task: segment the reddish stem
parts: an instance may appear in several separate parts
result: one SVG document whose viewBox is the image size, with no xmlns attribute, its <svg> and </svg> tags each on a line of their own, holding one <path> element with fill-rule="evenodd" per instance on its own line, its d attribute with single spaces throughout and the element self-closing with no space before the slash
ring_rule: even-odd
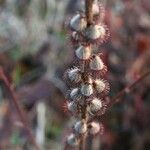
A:
<svg viewBox="0 0 150 150">
<path fill-rule="evenodd" d="M 32 131 L 29 126 L 29 124 L 27 120 L 26 114 L 20 105 L 20 104 L 13 89 L 6 76 L 4 72 L 2 67 L 0 67 L 0 80 L 2 80 L 3 81 L 7 91 L 8 91 L 10 99 L 11 99 L 14 105 L 15 106 L 21 121 L 23 123 L 24 127 L 28 133 L 30 139 L 33 144 L 37 150 L 41 150 L 40 149 L 37 143 L 36 142 L 36 141 L 32 133 Z"/>
<path fill-rule="evenodd" d="M 93 19 L 92 8 L 94 0 L 85 0 L 86 2 L 85 1 L 86 13 L 87 25 L 89 26 L 93 23 Z"/>
<path fill-rule="evenodd" d="M 139 83 L 144 79 L 150 75 L 150 71 L 149 71 L 140 77 L 134 82 L 130 85 L 126 87 L 117 94 L 112 98 L 111 99 L 110 107 L 117 102 L 119 102 L 119 98 L 123 96 L 124 94 L 129 92 Z"/>
<path fill-rule="evenodd" d="M 148 72 L 144 74 L 140 77 L 134 82 L 130 85 L 125 87 L 124 89 L 119 92 L 118 91 L 118 95 L 117 93 L 113 98 L 108 98 L 112 100 L 111 101 L 108 106 L 108 109 L 112 107 L 115 103 L 119 102 L 119 98 L 123 96 L 125 93 L 129 93 L 134 87 L 135 89 L 135 86 L 145 79 L 147 77 L 150 75 L 150 71 L 148 71 Z M 94 115 L 96 116 L 92 116 L 94 117 L 89 120 L 90 121 L 97 118 L 97 115 Z M 101 116 L 100 120 L 103 120 L 104 116 L 105 115 Z"/>
<path fill-rule="evenodd" d="M 92 8 L 94 0 L 85 0 L 86 12 L 85 12 L 86 14 L 87 26 L 90 26 L 92 24 L 93 20 Z M 82 107 L 81 116 L 83 120 L 84 118 L 84 120 L 87 124 L 87 110 L 86 99 L 84 99 L 84 106 Z M 79 150 L 85 150 L 86 138 L 86 134 L 84 134 L 80 137 Z M 83 63 L 82 71 L 83 73 L 83 77 L 87 80 L 86 76 L 87 76 L 86 72 L 85 71 L 86 67 L 85 69 L 85 64 Z"/>
</svg>

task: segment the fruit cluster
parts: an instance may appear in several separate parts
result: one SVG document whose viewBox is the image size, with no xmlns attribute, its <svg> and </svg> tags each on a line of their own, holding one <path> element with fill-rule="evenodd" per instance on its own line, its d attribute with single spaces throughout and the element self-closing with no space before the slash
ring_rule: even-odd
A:
<svg viewBox="0 0 150 150">
<path fill-rule="evenodd" d="M 92 5 L 92 22 L 89 24 L 87 21 L 87 17 L 84 9 L 71 18 L 68 24 L 69 31 L 72 43 L 74 48 L 74 52 L 76 60 L 76 65 L 66 71 L 65 76 L 70 89 L 67 94 L 67 107 L 71 114 L 75 116 L 77 120 L 73 128 L 73 132 L 67 137 L 66 142 L 69 146 L 78 146 L 80 141 L 80 137 L 87 134 L 87 133 L 95 135 L 96 134 L 103 131 L 103 126 L 99 123 L 92 119 L 93 116 L 100 115 L 104 113 L 107 105 L 105 101 L 105 98 L 109 91 L 109 84 L 105 78 L 105 75 L 107 71 L 107 68 L 102 59 L 102 54 L 100 53 L 96 54 L 95 51 L 96 46 L 100 45 L 108 39 L 109 35 L 109 31 L 104 22 L 104 10 L 101 4 L 95 1 Z"/>
</svg>

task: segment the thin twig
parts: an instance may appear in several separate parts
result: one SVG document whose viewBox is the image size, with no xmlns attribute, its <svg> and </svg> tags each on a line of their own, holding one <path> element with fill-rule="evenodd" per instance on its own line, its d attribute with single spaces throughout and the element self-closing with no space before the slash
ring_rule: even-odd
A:
<svg viewBox="0 0 150 150">
<path fill-rule="evenodd" d="M 16 108 L 17 111 L 21 121 L 23 123 L 24 127 L 28 133 L 30 139 L 32 143 L 35 147 L 37 150 L 41 150 L 40 149 L 37 143 L 36 142 L 36 141 L 29 126 L 29 124 L 26 117 L 26 114 L 21 107 L 19 102 L 13 89 L 6 76 L 1 66 L 0 69 L 0 81 L 1 79 L 4 83 L 5 87 L 9 94 L 9 96 L 13 103 Z"/>
<path fill-rule="evenodd" d="M 119 92 L 117 92 L 119 93 L 114 96 L 115 97 L 109 98 L 111 101 L 107 107 L 109 110 L 115 103 L 119 102 L 120 98 L 126 93 L 128 93 L 135 88 L 135 86 L 145 79 L 147 77 L 150 75 L 150 71 L 148 71 L 148 72 L 142 75 L 141 74 L 141 78 L 140 76 L 136 81 L 131 84 L 132 85 L 127 86 Z M 97 118 L 97 115 L 93 116 L 89 121 L 90 122 L 92 120 Z M 104 116 L 105 115 L 101 116 L 100 120 L 103 120 Z"/>
<path fill-rule="evenodd" d="M 93 146 L 93 137 L 89 132 L 88 134 L 86 144 L 86 150 L 92 150 Z"/>
<path fill-rule="evenodd" d="M 150 71 L 148 71 L 148 72 L 144 74 L 140 77 L 134 82 L 130 85 L 126 87 L 117 94 L 112 98 L 111 99 L 110 107 L 117 102 L 119 102 L 119 98 L 123 96 L 124 94 L 129 92 L 139 83 L 143 80 L 150 75 Z"/>
<path fill-rule="evenodd" d="M 82 135 L 82 137 L 80 137 L 79 150 L 85 150 L 85 135 Z"/>
<path fill-rule="evenodd" d="M 86 1 L 85 4 L 86 10 L 86 14 L 87 24 L 88 26 L 92 24 L 93 20 L 92 8 L 94 0 L 84 0 Z"/>
<path fill-rule="evenodd" d="M 85 0 L 86 12 L 85 12 L 86 14 L 87 26 L 90 26 L 92 24 L 93 20 L 92 8 L 94 0 Z M 82 119 L 86 122 L 84 123 L 87 123 L 87 109 L 86 100 L 84 100 L 84 107 L 83 105 L 81 115 Z M 79 150 L 85 150 L 86 142 L 86 134 L 84 134 L 80 137 Z M 86 81 L 88 79 L 87 76 L 85 69 L 86 69 L 85 66 L 85 65 L 83 62 L 82 69 L 83 75 Z"/>
</svg>

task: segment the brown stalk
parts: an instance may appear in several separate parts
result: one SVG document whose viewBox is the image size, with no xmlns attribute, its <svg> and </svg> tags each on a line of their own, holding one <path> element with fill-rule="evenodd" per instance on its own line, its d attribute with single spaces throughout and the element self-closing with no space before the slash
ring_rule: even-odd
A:
<svg viewBox="0 0 150 150">
<path fill-rule="evenodd" d="M 135 88 L 136 85 L 142 81 L 147 77 L 150 75 L 150 71 L 148 71 L 148 72 L 144 74 L 140 77 L 134 82 L 130 85 L 126 87 L 117 94 L 112 98 L 111 99 L 110 107 L 117 102 L 119 102 L 119 98 L 123 96 L 124 94 L 129 92 L 134 88 Z"/>
<path fill-rule="evenodd" d="M 92 11 L 92 7 L 94 0 L 85 0 L 85 5 L 86 13 L 87 25 L 90 26 L 93 22 L 93 16 Z"/>
<path fill-rule="evenodd" d="M 85 150 L 85 146 L 86 136 L 84 134 L 80 137 L 79 150 Z"/>
<path fill-rule="evenodd" d="M 92 24 L 93 20 L 92 7 L 94 0 L 85 0 L 85 8 L 86 12 L 85 12 L 86 14 L 87 26 L 90 26 Z M 82 118 L 85 122 L 86 124 L 88 120 L 87 119 L 87 111 L 86 98 L 84 101 L 84 105 L 81 112 L 81 116 Z M 86 142 L 86 134 L 82 134 L 84 135 L 80 136 L 79 150 L 85 150 Z M 83 77 L 85 77 L 86 79 L 87 74 L 86 76 L 85 67 L 85 65 L 84 62 L 82 67 Z"/>
<path fill-rule="evenodd" d="M 93 136 L 89 133 L 88 133 L 86 141 L 86 150 L 92 150 L 93 144 Z"/>
<path fill-rule="evenodd" d="M 26 114 L 20 105 L 20 104 L 13 89 L 6 76 L 1 66 L 0 69 L 0 81 L 1 79 L 4 83 L 6 89 L 9 95 L 8 95 L 10 99 L 10 101 L 11 99 L 17 111 L 21 121 L 23 123 L 24 127 L 27 132 L 30 139 L 33 145 L 35 146 L 36 150 L 40 150 L 40 149 L 37 143 L 36 142 L 36 141 L 32 133 L 32 131 L 30 127 L 29 128 L 29 124 L 27 120 Z"/>
</svg>

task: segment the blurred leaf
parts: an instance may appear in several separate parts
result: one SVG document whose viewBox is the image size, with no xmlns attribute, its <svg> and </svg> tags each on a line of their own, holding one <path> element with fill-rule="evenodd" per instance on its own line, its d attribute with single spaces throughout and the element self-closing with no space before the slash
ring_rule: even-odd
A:
<svg viewBox="0 0 150 150">
<path fill-rule="evenodd" d="M 18 65 L 18 68 L 17 66 L 13 72 L 13 83 L 16 85 L 18 85 L 20 81 L 21 77 L 21 69 Z"/>
<path fill-rule="evenodd" d="M 15 46 L 13 49 L 8 52 L 8 53 L 13 60 L 17 60 L 21 58 L 23 54 L 21 50 L 20 50 L 18 46 Z"/>
<path fill-rule="evenodd" d="M 48 126 L 46 129 L 46 136 L 49 140 L 50 139 L 54 137 L 57 137 L 59 134 L 60 136 L 60 134 L 62 130 L 63 129 L 59 126 L 55 125 L 51 126 Z"/>
<path fill-rule="evenodd" d="M 16 131 L 12 133 L 10 140 L 11 145 L 16 146 L 16 145 L 20 145 L 22 142 L 18 131 Z"/>
</svg>

